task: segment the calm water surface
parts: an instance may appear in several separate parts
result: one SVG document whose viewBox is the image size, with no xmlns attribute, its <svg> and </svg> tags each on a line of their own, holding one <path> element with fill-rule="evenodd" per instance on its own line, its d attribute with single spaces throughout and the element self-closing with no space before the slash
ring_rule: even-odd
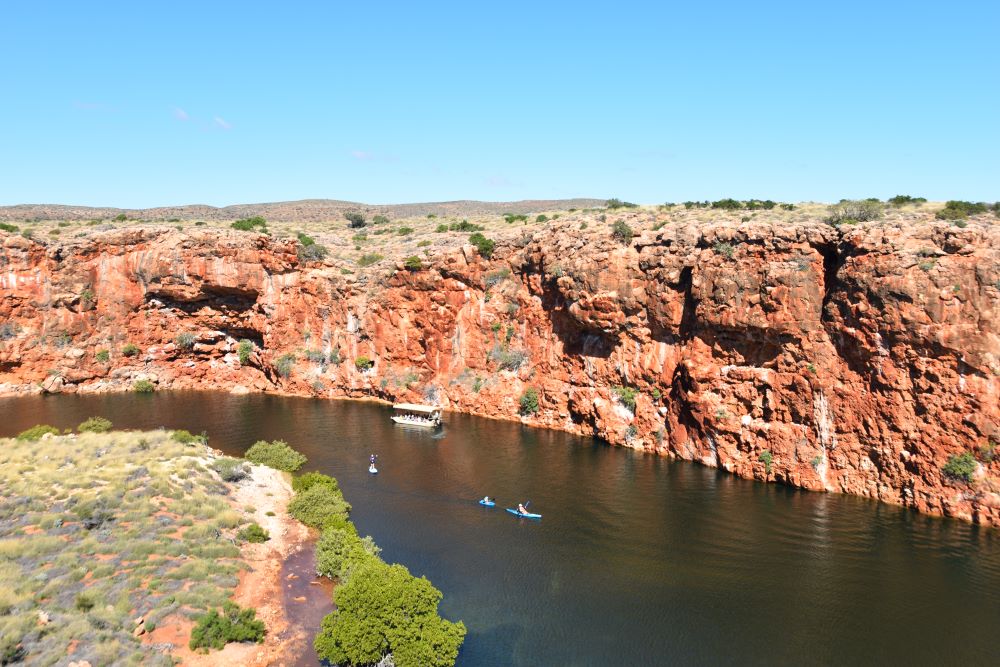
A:
<svg viewBox="0 0 1000 667">
<path fill-rule="evenodd" d="M 364 403 L 190 392 L 154 395 L 56 396 L 0 399 L 0 435 L 10 435 L 39 422 L 72 428 L 88 416 L 101 415 L 126 428 L 170 427 L 209 432 L 211 445 L 238 456 L 257 439 L 283 438 L 309 457 L 308 468 L 337 476 L 351 504 L 358 530 L 375 538 L 386 558 L 428 577 L 444 592 L 443 614 L 466 622 L 469 632 L 459 665 L 834 664 L 1000 664 L 1000 543 L 998 531 L 927 517 L 857 498 L 803 492 L 744 480 L 698 466 L 608 447 L 588 438 L 453 414 L 440 434 L 391 424 L 387 407 Z M 519 519 L 502 511 L 522 499 L 545 517 L 540 521 Z M 486 493 L 501 499 L 496 509 L 481 508 L 474 501 Z M 379 476 L 367 475 L 367 456 L 379 454 Z"/>
</svg>

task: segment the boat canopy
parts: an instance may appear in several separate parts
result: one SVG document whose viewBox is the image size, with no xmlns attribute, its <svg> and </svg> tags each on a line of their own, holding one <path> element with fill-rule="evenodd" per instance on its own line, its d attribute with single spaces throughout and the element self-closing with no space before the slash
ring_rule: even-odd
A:
<svg viewBox="0 0 1000 667">
<path fill-rule="evenodd" d="M 413 413 L 423 413 L 432 414 L 440 412 L 441 408 L 433 406 L 419 404 L 401 403 L 393 405 L 394 410 Z"/>
</svg>

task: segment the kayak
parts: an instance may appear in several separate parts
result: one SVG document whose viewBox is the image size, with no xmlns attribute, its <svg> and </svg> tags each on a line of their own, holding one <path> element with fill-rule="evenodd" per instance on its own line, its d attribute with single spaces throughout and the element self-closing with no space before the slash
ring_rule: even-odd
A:
<svg viewBox="0 0 1000 667">
<path fill-rule="evenodd" d="M 370 465 L 368 471 L 372 474 L 377 474 L 378 472 L 377 468 L 373 465 Z"/>
<path fill-rule="evenodd" d="M 492 501 L 491 502 L 487 502 L 481 499 L 478 501 L 481 505 L 489 507 L 493 507 L 497 504 L 496 503 Z"/>
<path fill-rule="evenodd" d="M 526 513 L 520 513 L 517 509 L 511 508 L 506 508 L 506 511 L 518 517 L 538 519 L 542 518 L 542 514 Z"/>
</svg>

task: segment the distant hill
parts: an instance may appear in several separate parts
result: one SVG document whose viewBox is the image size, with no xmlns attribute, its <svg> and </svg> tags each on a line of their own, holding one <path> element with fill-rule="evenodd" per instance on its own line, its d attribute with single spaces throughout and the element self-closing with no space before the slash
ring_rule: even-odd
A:
<svg viewBox="0 0 1000 667">
<path fill-rule="evenodd" d="M 137 220 L 162 221 L 174 219 L 183 220 L 227 221 L 259 215 L 273 221 L 294 221 L 315 222 L 342 218 L 345 211 L 356 210 L 398 218 L 421 216 L 432 214 L 442 217 L 496 215 L 508 212 L 522 214 L 553 210 L 579 209 L 602 206 L 606 200 L 580 198 L 557 200 L 526 200 L 511 202 L 489 202 L 466 200 L 457 201 L 385 205 L 376 205 L 337 200 L 315 199 L 284 202 L 246 204 L 218 207 L 197 204 L 180 206 L 133 209 L 63 205 L 30 204 L 0 207 L 0 220 L 16 221 L 35 220 L 70 220 L 111 219 L 122 214 Z"/>
</svg>

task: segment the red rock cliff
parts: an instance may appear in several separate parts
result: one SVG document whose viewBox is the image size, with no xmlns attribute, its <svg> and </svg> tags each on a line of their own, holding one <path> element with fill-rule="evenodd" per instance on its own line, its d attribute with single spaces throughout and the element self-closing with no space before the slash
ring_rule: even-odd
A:
<svg viewBox="0 0 1000 667">
<path fill-rule="evenodd" d="M 55 246 L 0 233 L 0 388 L 3 392 L 127 390 L 140 378 L 165 387 L 221 388 L 320 395 L 433 400 L 453 409 L 600 436 L 613 443 L 701 462 L 744 476 L 812 489 L 849 493 L 1000 526 L 1000 462 L 991 453 L 1000 436 L 1000 226 L 927 224 L 907 228 L 885 224 L 834 228 L 819 223 L 778 226 L 759 224 L 675 225 L 639 236 L 629 246 L 563 224 L 503 241 L 488 263 L 470 247 L 441 252 L 421 271 L 394 270 L 348 278 L 331 266 L 298 263 L 294 244 L 254 234 L 138 228 L 109 232 Z M 941 472 L 949 457 L 967 452 L 977 459 L 971 482 Z M 539 412 L 519 417 L 519 397 L 530 386 L 539 392 Z M 123 354 L 129 342 L 140 349 L 133 357 Z M 363 356 L 374 362 L 370 369 L 356 363 Z"/>
</svg>

